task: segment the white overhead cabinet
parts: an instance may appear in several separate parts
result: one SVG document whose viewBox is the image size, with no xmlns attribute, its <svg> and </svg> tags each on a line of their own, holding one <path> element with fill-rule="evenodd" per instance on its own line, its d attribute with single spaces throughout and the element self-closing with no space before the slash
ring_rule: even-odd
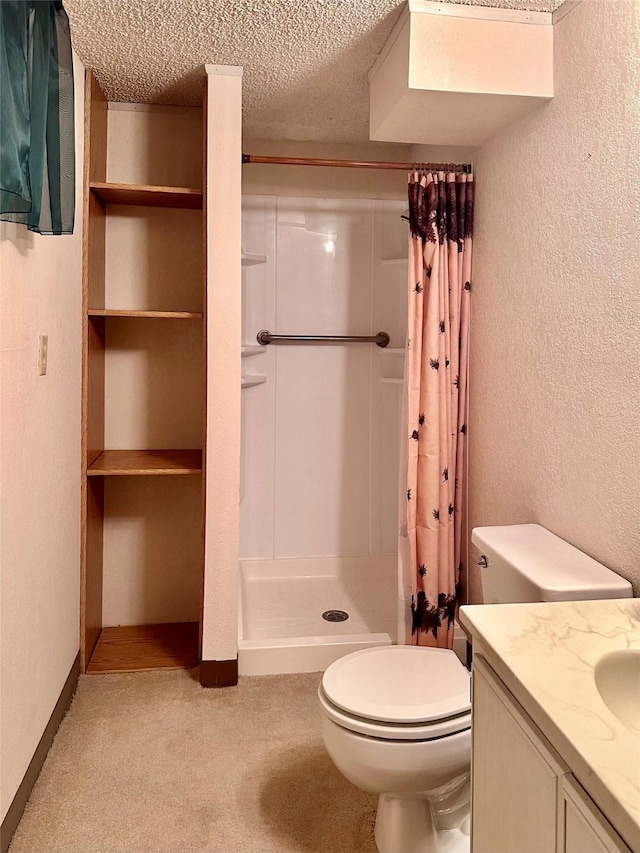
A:
<svg viewBox="0 0 640 853">
<path fill-rule="evenodd" d="M 551 14 L 427 2 L 423 0 L 409 0 L 370 73 L 370 139 L 378 141 L 443 145 L 479 146 L 509 124 L 548 101 L 553 95 L 553 31 Z"/>
</svg>

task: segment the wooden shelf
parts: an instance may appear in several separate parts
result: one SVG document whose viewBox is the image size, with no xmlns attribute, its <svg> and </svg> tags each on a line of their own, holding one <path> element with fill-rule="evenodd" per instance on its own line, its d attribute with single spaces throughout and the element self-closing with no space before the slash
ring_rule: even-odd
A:
<svg viewBox="0 0 640 853">
<path fill-rule="evenodd" d="M 161 475 L 176 475 L 199 474 L 202 469 L 202 454 L 200 450 L 104 450 L 89 467 L 87 472 L 88 476 Z"/>
<path fill-rule="evenodd" d="M 127 310 L 105 309 L 88 309 L 89 316 L 104 317 L 166 319 L 203 319 L 203 312 L 168 311 L 144 310 Z"/>
<path fill-rule="evenodd" d="M 109 627 L 102 629 L 87 668 L 87 673 L 116 673 L 160 669 L 178 669 L 195 667 L 198 663 L 199 637 L 199 623 L 194 622 L 135 626 Z"/>
<path fill-rule="evenodd" d="M 203 194 L 199 189 L 179 187 L 121 184 L 94 181 L 90 183 L 91 192 L 105 203 L 110 204 L 161 207 L 170 208 L 202 209 L 203 201 Z"/>
</svg>

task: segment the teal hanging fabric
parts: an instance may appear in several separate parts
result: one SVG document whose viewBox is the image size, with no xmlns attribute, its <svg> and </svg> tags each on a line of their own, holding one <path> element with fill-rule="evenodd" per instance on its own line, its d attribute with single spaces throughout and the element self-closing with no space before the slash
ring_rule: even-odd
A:
<svg viewBox="0 0 640 853">
<path fill-rule="evenodd" d="M 68 234 L 73 232 L 75 205 L 75 147 L 73 66 L 69 22 L 61 0 L 0 0 L 0 219 L 24 224 L 31 230 L 43 234 Z"/>
</svg>

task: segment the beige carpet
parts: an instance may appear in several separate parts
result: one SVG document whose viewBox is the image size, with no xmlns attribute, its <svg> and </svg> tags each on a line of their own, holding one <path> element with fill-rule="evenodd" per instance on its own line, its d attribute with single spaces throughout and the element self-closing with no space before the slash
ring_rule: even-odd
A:
<svg viewBox="0 0 640 853">
<path fill-rule="evenodd" d="M 223 853 L 375 853 L 373 830 L 376 801 L 343 780 L 324 751 L 316 696 L 319 674 L 243 678 L 237 688 L 203 690 L 189 671 L 81 677 L 76 697 L 59 731 L 10 848 L 12 853 Z"/>
</svg>

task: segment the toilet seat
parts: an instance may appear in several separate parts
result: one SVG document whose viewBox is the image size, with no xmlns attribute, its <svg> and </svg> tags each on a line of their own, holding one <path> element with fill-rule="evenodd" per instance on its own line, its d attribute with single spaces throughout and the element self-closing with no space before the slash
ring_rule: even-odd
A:
<svg viewBox="0 0 640 853">
<path fill-rule="evenodd" d="M 347 714 L 332 704 L 320 684 L 318 694 L 320 703 L 326 716 L 335 723 L 343 728 L 355 733 L 371 738 L 398 741 L 423 741 L 437 739 L 456 734 L 471 728 L 471 716 L 469 712 L 437 722 L 410 724 L 385 723 Z"/>
<path fill-rule="evenodd" d="M 320 702 L 327 716 L 342 727 L 367 736 L 395 740 L 428 740 L 453 734 L 469 728 L 471 704 L 469 673 L 451 650 L 409 646 L 388 646 L 363 650 L 343 657 L 331 664 L 324 674 L 319 690 Z"/>
</svg>

